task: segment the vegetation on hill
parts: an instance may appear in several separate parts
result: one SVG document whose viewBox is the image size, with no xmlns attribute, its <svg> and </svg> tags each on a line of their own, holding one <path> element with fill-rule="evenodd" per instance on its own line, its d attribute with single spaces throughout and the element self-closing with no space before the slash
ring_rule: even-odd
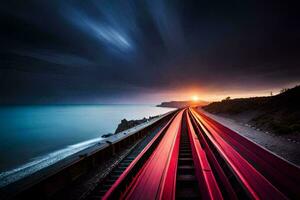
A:
<svg viewBox="0 0 300 200">
<path fill-rule="evenodd" d="M 121 123 L 120 123 L 115 131 L 115 134 L 131 128 L 143 123 L 147 122 L 148 121 L 158 117 L 159 116 L 150 116 L 148 119 L 144 117 L 143 119 L 133 120 L 129 120 L 125 119 L 121 120 Z"/>
<path fill-rule="evenodd" d="M 115 133 L 110 133 L 104 134 L 100 137 L 105 138 L 107 138 L 113 135 L 118 133 L 129 129 L 141 124 L 149 121 L 155 118 L 159 117 L 159 115 L 155 116 L 150 116 L 149 118 L 145 118 L 145 116 L 143 119 L 133 120 L 122 119 L 120 123 L 118 125 L 116 131 L 115 129 Z"/>
<path fill-rule="evenodd" d="M 262 129 L 270 130 L 276 133 L 282 134 L 291 133 L 300 133 L 300 108 L 299 104 L 300 100 L 300 85 L 290 89 L 286 89 L 282 90 L 280 94 L 274 96 L 266 97 L 260 97 L 246 98 L 234 99 L 230 100 L 229 98 L 220 102 L 215 102 L 203 107 L 203 109 L 209 112 L 217 114 L 226 114 L 233 115 L 250 112 L 256 112 L 255 116 L 248 122 L 251 124 Z"/>
</svg>

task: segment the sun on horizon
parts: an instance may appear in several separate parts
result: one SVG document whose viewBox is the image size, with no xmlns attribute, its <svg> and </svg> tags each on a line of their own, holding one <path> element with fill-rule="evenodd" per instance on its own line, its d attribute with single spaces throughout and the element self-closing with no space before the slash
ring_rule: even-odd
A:
<svg viewBox="0 0 300 200">
<path fill-rule="evenodd" d="M 199 101 L 199 97 L 197 95 L 193 95 L 191 98 L 191 100 L 195 102 Z"/>
</svg>

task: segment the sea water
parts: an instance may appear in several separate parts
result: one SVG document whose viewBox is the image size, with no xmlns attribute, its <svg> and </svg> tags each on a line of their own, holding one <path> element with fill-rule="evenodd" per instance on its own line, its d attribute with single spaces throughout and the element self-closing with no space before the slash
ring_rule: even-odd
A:
<svg viewBox="0 0 300 200">
<path fill-rule="evenodd" d="M 58 161 L 84 149 L 102 140 L 101 135 L 108 133 L 113 133 L 122 119 L 136 119 L 163 114 L 174 109 L 157 107 L 150 105 L 52 105 L 44 106 L 4 106 L 0 107 L 0 187 L 33 173 Z"/>
</svg>

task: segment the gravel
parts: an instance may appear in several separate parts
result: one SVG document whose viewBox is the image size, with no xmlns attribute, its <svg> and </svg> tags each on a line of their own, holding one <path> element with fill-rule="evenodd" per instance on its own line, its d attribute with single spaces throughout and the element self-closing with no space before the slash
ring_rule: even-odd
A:
<svg viewBox="0 0 300 200">
<path fill-rule="evenodd" d="M 275 154 L 284 159 L 300 167 L 300 136 L 295 134 L 285 135 L 278 135 L 265 131 L 265 132 L 257 128 L 246 123 L 247 120 L 241 116 L 238 120 L 235 116 L 235 119 L 231 118 L 217 115 L 209 113 L 203 110 L 200 110 L 208 116 L 212 118 L 220 123 L 225 126 L 235 131 L 245 137 Z"/>
</svg>

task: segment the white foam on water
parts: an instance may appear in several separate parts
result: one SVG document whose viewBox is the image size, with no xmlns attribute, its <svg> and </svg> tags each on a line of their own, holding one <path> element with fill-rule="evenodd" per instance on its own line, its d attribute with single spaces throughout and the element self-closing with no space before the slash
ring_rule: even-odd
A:
<svg viewBox="0 0 300 200">
<path fill-rule="evenodd" d="M 83 142 L 68 146 L 66 148 L 59 150 L 53 152 L 33 159 L 33 161 L 29 162 L 18 167 L 12 170 L 7 171 L 3 172 L 0 173 L 0 187 L 3 187 L 18 180 L 36 172 L 57 162 L 65 158 L 83 150 L 96 144 L 102 140 L 104 139 L 102 138 L 97 138 L 89 140 Z"/>
<path fill-rule="evenodd" d="M 102 140 L 105 139 L 100 137 L 93 139 L 89 140 L 72 145 L 66 147 L 66 148 L 52 152 L 43 156 L 37 157 L 33 159 L 33 161 L 24 164 L 12 170 L 7 171 L 3 172 L 0 173 L 0 188 L 23 178 L 36 172 L 57 162 L 65 158 L 81 151 L 98 143 Z M 144 128 L 150 123 L 158 120 L 160 118 L 155 118 L 143 123 L 114 135 L 114 137 L 121 137 L 124 135 L 121 133 L 128 133 L 130 132 L 139 130 Z"/>
</svg>

